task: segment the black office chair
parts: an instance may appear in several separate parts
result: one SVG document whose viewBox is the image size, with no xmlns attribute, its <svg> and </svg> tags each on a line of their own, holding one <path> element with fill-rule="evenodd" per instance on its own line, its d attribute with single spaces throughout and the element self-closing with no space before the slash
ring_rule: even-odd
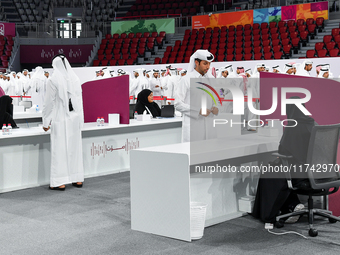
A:
<svg viewBox="0 0 340 255">
<path fill-rule="evenodd" d="M 288 187 L 298 194 L 309 196 L 308 201 L 308 208 L 276 217 L 276 227 L 283 227 L 284 223 L 283 219 L 288 217 L 307 214 L 309 221 L 309 235 L 313 237 L 318 236 L 318 231 L 313 226 L 313 219 L 314 215 L 319 215 L 328 218 L 330 223 L 334 223 L 340 221 L 340 217 L 333 216 L 331 211 L 313 208 L 313 196 L 325 196 L 337 192 L 340 185 L 340 170 L 336 163 L 340 129 L 340 124 L 335 125 L 319 126 L 313 127 L 310 139 L 307 156 L 307 164 L 309 164 L 306 173 L 306 180 L 298 183 L 296 187 L 292 185 L 292 178 L 290 172 L 286 173 Z M 288 166 L 288 160 L 292 158 L 292 156 L 287 156 L 276 153 L 272 156 L 280 157 L 284 165 Z M 314 167 L 315 171 L 311 170 L 313 165 Z"/>
</svg>

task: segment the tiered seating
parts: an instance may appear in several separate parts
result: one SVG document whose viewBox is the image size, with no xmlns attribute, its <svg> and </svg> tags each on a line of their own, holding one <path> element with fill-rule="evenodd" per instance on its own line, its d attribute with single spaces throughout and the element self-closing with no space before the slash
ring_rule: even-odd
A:
<svg viewBox="0 0 340 255">
<path fill-rule="evenodd" d="M 124 33 L 120 35 L 119 34 L 115 34 L 111 36 L 111 33 L 106 35 L 105 39 L 102 39 L 102 42 L 98 51 L 98 59 L 93 61 L 93 66 L 105 66 L 126 65 L 124 64 L 131 65 L 136 64 L 137 57 L 144 57 L 146 51 L 153 52 L 154 46 L 162 46 L 164 42 L 165 32 L 159 32 L 159 36 L 157 32 L 150 33 L 146 31 L 144 34 L 140 33 L 130 33 L 128 34 Z"/>
<path fill-rule="evenodd" d="M 47 18 L 49 9 L 53 6 L 53 1 L 49 0 L 39 1 L 41 0 L 14 0 L 14 1 L 22 22 L 42 22 L 43 18 Z"/>
<path fill-rule="evenodd" d="M 162 64 L 169 63 L 188 63 L 191 55 L 198 49 L 206 49 L 215 55 L 215 61 L 232 61 L 251 60 L 272 59 L 291 58 L 293 50 L 297 52 L 301 44 L 306 44 L 309 40 L 309 38 L 315 36 L 317 27 L 313 19 L 306 20 L 301 19 L 296 22 L 292 20 L 287 22 L 283 21 L 250 25 L 251 24 L 225 27 L 227 26 L 213 28 L 186 30 L 183 41 L 176 41 L 174 48 L 168 46 L 165 53 L 161 61 Z M 320 25 L 323 26 L 323 21 Z"/>
<path fill-rule="evenodd" d="M 0 35 L 0 70 L 8 68 L 8 63 L 12 53 L 12 49 L 14 44 L 13 37 L 11 36 L 6 36 Z"/>
<path fill-rule="evenodd" d="M 313 50 L 309 50 L 305 53 L 307 58 L 328 57 L 337 57 L 339 56 L 340 42 L 340 29 L 338 28 L 334 28 L 331 35 L 325 35 L 323 38 L 323 42 L 319 42 L 315 44 L 315 49 Z"/>
<path fill-rule="evenodd" d="M 141 16 L 148 15 L 146 16 L 155 15 L 176 15 L 174 14 L 185 16 L 192 16 L 197 14 L 200 10 L 200 1 L 180 0 L 137 0 L 135 3 L 126 14 L 126 16 Z"/>
<path fill-rule="evenodd" d="M 85 18 L 86 22 L 96 22 L 96 21 L 100 22 L 113 21 L 115 16 L 114 13 L 115 8 L 113 3 L 117 1 L 112 1 L 108 0 L 104 1 L 94 0 L 86 0 L 85 2 L 84 0 L 86 10 L 85 13 Z"/>
</svg>

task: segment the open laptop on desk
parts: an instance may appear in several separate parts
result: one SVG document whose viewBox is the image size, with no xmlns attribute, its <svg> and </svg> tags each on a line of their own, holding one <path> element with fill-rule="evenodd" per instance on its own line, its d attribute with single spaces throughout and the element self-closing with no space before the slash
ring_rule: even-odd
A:
<svg viewBox="0 0 340 255">
<path fill-rule="evenodd" d="M 161 108 L 161 116 L 159 117 L 168 118 L 173 118 L 175 116 L 175 112 L 174 105 L 162 105 Z"/>
</svg>

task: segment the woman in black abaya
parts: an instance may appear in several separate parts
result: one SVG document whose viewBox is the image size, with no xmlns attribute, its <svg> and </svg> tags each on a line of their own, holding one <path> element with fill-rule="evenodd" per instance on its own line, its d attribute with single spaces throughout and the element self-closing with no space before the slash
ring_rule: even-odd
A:
<svg viewBox="0 0 340 255">
<path fill-rule="evenodd" d="M 159 116 L 161 115 L 161 111 L 158 105 L 158 104 L 153 101 L 153 93 L 152 91 L 148 89 L 144 89 L 138 94 L 137 101 L 136 105 L 135 110 L 139 114 L 143 114 L 145 110 L 147 113 L 148 114 L 152 114 L 153 117 Z"/>
<path fill-rule="evenodd" d="M 298 198 L 297 194 L 293 193 L 288 187 L 284 173 L 275 173 L 275 178 L 269 178 L 268 174 L 262 174 L 259 181 L 252 215 L 266 223 L 275 223 L 275 219 L 280 213 L 284 214 L 295 210 L 302 209 L 303 207 Z M 286 105 L 287 119 L 291 119 L 296 120 L 298 124 L 294 128 L 295 122 L 289 121 L 287 126 L 292 126 L 285 128 L 279 146 L 278 151 L 280 154 L 293 156 L 293 159 L 289 160 L 289 164 L 296 165 L 301 165 L 306 163 L 308 147 L 312 129 L 317 124 L 312 117 L 304 115 L 300 109 L 294 104 Z M 294 178 L 294 173 L 291 173 L 293 186 L 305 179 Z M 298 216 L 288 218 L 289 223 L 294 223 L 298 218 Z M 299 99 L 299 97 L 291 97 L 291 99 Z"/>
<path fill-rule="evenodd" d="M 16 128 L 17 126 L 14 120 L 13 119 L 13 105 L 12 103 L 13 99 L 9 96 L 5 95 L 5 96 L 0 97 L 0 128 L 4 125 L 2 124 L 7 124 L 5 125 L 11 124 L 12 128 Z"/>
</svg>

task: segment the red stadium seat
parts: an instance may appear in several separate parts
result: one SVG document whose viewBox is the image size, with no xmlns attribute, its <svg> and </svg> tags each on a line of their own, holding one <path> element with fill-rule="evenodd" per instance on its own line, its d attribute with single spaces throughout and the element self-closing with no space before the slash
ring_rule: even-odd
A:
<svg viewBox="0 0 340 255">
<path fill-rule="evenodd" d="M 133 59 L 128 59 L 127 61 L 126 59 L 126 64 L 129 65 L 134 65 L 135 60 Z"/>
<path fill-rule="evenodd" d="M 119 59 L 118 62 L 119 67 L 120 66 L 125 65 L 125 61 L 127 60 L 123 59 Z"/>
<path fill-rule="evenodd" d="M 317 43 L 315 45 L 315 49 L 316 51 L 320 50 L 324 48 L 324 43 L 322 42 Z"/>
<path fill-rule="evenodd" d="M 99 66 L 100 62 L 100 60 L 93 60 L 93 66 Z"/>
<path fill-rule="evenodd" d="M 254 47 L 259 47 L 261 45 L 261 41 L 254 41 L 253 44 Z"/>
<path fill-rule="evenodd" d="M 274 40 L 272 40 L 272 45 L 273 47 L 279 45 L 280 44 L 280 40 L 278 39 Z"/>
<path fill-rule="evenodd" d="M 269 40 L 270 39 L 270 35 L 268 34 L 263 34 L 262 37 L 262 41 Z"/>
<path fill-rule="evenodd" d="M 253 23 L 253 30 L 260 29 L 260 24 L 259 23 L 255 23 L 254 25 Z"/>
<path fill-rule="evenodd" d="M 316 25 L 318 29 L 324 28 L 324 18 L 322 17 L 318 17 L 316 20 Z"/>
<path fill-rule="evenodd" d="M 274 40 L 279 39 L 279 35 L 277 32 L 276 34 L 272 34 L 271 36 L 271 40 Z"/>
<path fill-rule="evenodd" d="M 160 64 L 161 60 L 161 58 L 157 57 L 156 57 L 154 61 L 154 64 Z"/>
<path fill-rule="evenodd" d="M 278 25 L 279 28 L 287 26 L 286 25 L 286 21 L 280 21 L 279 20 Z"/>
<path fill-rule="evenodd" d="M 104 59 L 104 55 L 98 55 L 98 60 L 103 60 Z"/>
<path fill-rule="evenodd" d="M 235 54 L 234 53 L 234 48 L 228 48 L 227 51 L 227 55 Z"/>
<path fill-rule="evenodd" d="M 246 36 L 252 35 L 252 30 L 245 30 L 244 33 L 245 37 Z"/>
<path fill-rule="evenodd" d="M 291 56 L 291 51 L 292 45 L 288 44 L 289 45 L 284 45 L 283 47 L 283 51 L 285 55 L 287 55 Z"/>
<path fill-rule="evenodd" d="M 246 24 L 245 26 L 244 24 L 244 30 L 247 31 L 247 30 L 251 30 L 252 26 L 250 24 Z"/>
<path fill-rule="evenodd" d="M 338 57 L 339 53 L 339 49 L 331 49 L 329 52 L 329 56 L 332 57 Z"/>
<path fill-rule="evenodd" d="M 236 48 L 244 47 L 243 46 L 243 42 L 237 42 L 235 46 L 236 46 Z"/>
<path fill-rule="evenodd" d="M 260 53 L 262 49 L 262 47 L 254 47 L 253 50 L 255 54 L 258 53 Z"/>
<path fill-rule="evenodd" d="M 283 52 L 279 51 L 280 52 L 275 52 L 274 55 L 274 59 L 281 59 L 283 54 Z"/>
<path fill-rule="evenodd" d="M 287 39 L 284 39 L 281 41 L 283 46 L 288 45 L 290 43 L 290 39 L 289 38 L 285 38 Z"/>
<path fill-rule="evenodd" d="M 312 24 L 308 26 L 308 31 L 310 35 L 316 35 L 316 25 L 314 24 Z"/>
<path fill-rule="evenodd" d="M 236 48 L 235 50 L 235 54 L 238 55 L 243 53 L 243 48 Z"/>
<path fill-rule="evenodd" d="M 280 45 L 275 45 L 277 46 L 273 46 L 273 49 L 274 53 L 282 51 L 281 50 L 282 46 Z"/>
<path fill-rule="evenodd" d="M 221 34 L 223 32 L 227 32 L 228 28 L 227 30 L 227 26 L 222 26 L 221 29 Z"/>
<path fill-rule="evenodd" d="M 107 66 L 108 64 L 108 60 L 101 60 L 101 65 L 103 66 Z"/>
<path fill-rule="evenodd" d="M 281 36 L 281 40 L 286 39 L 287 39 L 289 34 L 287 32 L 285 33 L 281 33 L 280 38 Z M 308 34 L 308 33 L 307 32 L 307 34 Z"/>
<path fill-rule="evenodd" d="M 263 57 L 262 53 L 255 53 L 254 56 L 254 60 L 259 60 L 263 59 Z"/>
<path fill-rule="evenodd" d="M 336 44 L 336 43 L 332 41 L 332 42 L 327 43 L 326 46 L 327 50 L 329 51 L 335 48 Z"/>
<path fill-rule="evenodd" d="M 260 34 L 260 30 L 258 29 L 254 29 L 253 31 L 253 35 L 259 35 Z"/>
<path fill-rule="evenodd" d="M 288 28 L 294 26 L 295 26 L 295 20 L 288 20 L 287 23 Z"/>
<path fill-rule="evenodd" d="M 253 41 L 257 41 L 261 39 L 261 35 L 254 35 L 253 37 Z"/>
<path fill-rule="evenodd" d="M 339 35 L 340 33 L 340 29 L 338 28 L 333 28 L 332 30 L 332 34 L 333 38 L 337 35 Z"/>
<path fill-rule="evenodd" d="M 241 36 L 242 38 L 243 34 L 243 31 L 236 31 L 236 35 L 237 37 Z"/>
<path fill-rule="evenodd" d="M 225 56 L 223 55 L 218 55 L 217 60 L 219 62 L 223 62 L 225 58 Z"/>
<path fill-rule="evenodd" d="M 262 43 L 263 47 L 270 45 L 270 40 L 266 40 L 262 41 Z"/>
<path fill-rule="evenodd" d="M 264 54 L 264 59 L 267 60 L 274 58 L 273 57 L 273 53 L 272 52 L 268 52 Z"/>
<path fill-rule="evenodd" d="M 326 49 L 322 49 L 318 51 L 317 52 L 317 56 L 320 58 L 326 57 L 327 51 Z"/>
<path fill-rule="evenodd" d="M 287 32 L 287 28 L 288 27 L 284 26 L 279 28 L 279 32 L 280 34 L 285 33 Z"/>
<path fill-rule="evenodd" d="M 313 24 L 314 24 L 314 19 L 312 18 L 308 18 L 306 21 L 307 26 Z"/>
<path fill-rule="evenodd" d="M 288 27 L 288 30 L 291 34 L 291 32 L 295 32 L 296 30 L 296 26 L 290 26 L 292 27 Z"/>
<path fill-rule="evenodd" d="M 300 39 L 298 36 L 297 38 L 293 38 L 292 41 L 292 46 L 297 49 L 300 48 Z"/>
<path fill-rule="evenodd" d="M 161 62 L 162 64 L 166 64 L 168 62 L 168 58 L 167 57 L 163 57 Z"/>
<path fill-rule="evenodd" d="M 305 32 L 301 32 L 300 35 L 300 39 L 305 42 L 309 41 L 308 40 L 308 31 L 303 31 Z"/>
<path fill-rule="evenodd" d="M 263 46 L 263 53 L 266 53 L 271 52 L 272 48 L 269 44 L 268 46 Z"/>
<path fill-rule="evenodd" d="M 251 53 L 246 54 L 244 56 L 244 60 L 252 60 L 252 56 L 253 57 Z"/>
<path fill-rule="evenodd" d="M 237 31 L 243 31 L 243 25 L 237 25 L 236 28 Z"/>
<path fill-rule="evenodd" d="M 298 27 L 304 25 L 305 23 L 304 19 L 298 19 L 296 22 L 296 24 Z"/>
<path fill-rule="evenodd" d="M 270 29 L 275 28 L 277 27 L 277 23 L 275 22 L 270 22 L 269 25 Z"/>
<path fill-rule="evenodd" d="M 106 59 L 109 60 L 111 60 L 113 55 L 112 54 L 108 54 L 107 56 L 106 54 Z"/>
<path fill-rule="evenodd" d="M 117 64 L 117 60 L 113 59 L 114 60 L 110 60 L 109 63 L 110 66 L 115 66 Z"/>
<path fill-rule="evenodd" d="M 251 53 L 252 51 L 252 47 L 245 47 L 244 49 L 244 53 L 247 54 Z"/>
<path fill-rule="evenodd" d="M 261 33 L 262 35 L 267 34 L 269 33 L 269 29 L 267 28 L 265 28 L 261 30 Z"/>
<path fill-rule="evenodd" d="M 325 44 L 332 41 L 332 36 L 330 35 L 325 35 L 323 39 L 323 41 Z"/>
<path fill-rule="evenodd" d="M 235 61 L 242 61 L 243 59 L 243 54 L 236 54 L 235 57 Z"/>
<path fill-rule="evenodd" d="M 234 55 L 227 55 L 226 57 L 226 61 L 233 61 L 234 57 Z"/>
<path fill-rule="evenodd" d="M 336 35 L 335 37 L 334 35 L 334 40 L 337 44 L 338 43 L 340 42 L 340 35 Z"/>
<path fill-rule="evenodd" d="M 244 45 L 245 49 L 247 47 L 251 47 L 252 45 L 252 41 L 247 41 L 249 42 L 245 42 Z"/>
<path fill-rule="evenodd" d="M 293 39 L 293 38 L 297 38 L 299 34 L 298 32 L 291 32 L 290 34 L 290 38 Z"/>
<path fill-rule="evenodd" d="M 278 33 L 278 27 L 274 27 L 270 29 L 270 33 L 273 34 Z M 275 22 L 274 22 L 275 24 L 277 23 Z"/>
<path fill-rule="evenodd" d="M 301 32 L 306 30 L 307 26 L 306 25 L 302 25 L 298 27 L 298 31 Z"/>
</svg>

